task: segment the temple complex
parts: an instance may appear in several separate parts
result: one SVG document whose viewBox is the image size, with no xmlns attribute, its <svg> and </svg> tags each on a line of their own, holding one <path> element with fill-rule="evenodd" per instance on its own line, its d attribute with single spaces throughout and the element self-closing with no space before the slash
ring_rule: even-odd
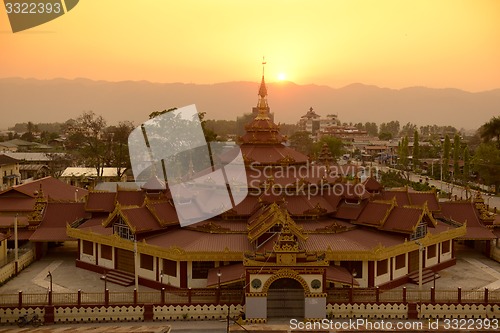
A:
<svg viewBox="0 0 500 333">
<path fill-rule="evenodd" d="M 361 183 L 356 165 L 337 165 L 324 150 L 320 163 L 310 161 L 308 157 L 284 145 L 286 138 L 270 117 L 265 80 L 263 75 L 254 118 L 246 127 L 246 133 L 240 138 L 239 143 L 245 165 L 249 196 L 233 208 L 211 219 L 181 228 L 168 186 L 162 192 L 155 183 L 165 180 L 153 179 L 138 191 L 117 187 L 115 192 L 90 191 L 80 216 L 67 227 L 67 235 L 78 240 L 79 248 L 76 266 L 102 273 L 126 272 L 141 284 L 156 288 L 244 288 L 247 320 L 264 323 L 267 318 L 283 314 L 308 319 L 325 318 L 327 292 L 335 288 L 370 287 L 390 288 L 413 281 L 421 263 L 424 273 L 433 273 L 455 264 L 454 240 L 474 238 L 488 242 L 495 237 L 482 220 L 478 219 L 475 232 L 468 232 L 469 221 L 458 221 L 452 205 L 438 202 L 435 192 L 416 192 L 406 189 L 386 191 L 372 176 Z M 483 207 L 470 203 L 463 211 L 480 212 Z M 201 209 L 202 200 L 186 202 L 194 210 Z M 48 202 L 47 213 L 52 210 Z"/>
</svg>

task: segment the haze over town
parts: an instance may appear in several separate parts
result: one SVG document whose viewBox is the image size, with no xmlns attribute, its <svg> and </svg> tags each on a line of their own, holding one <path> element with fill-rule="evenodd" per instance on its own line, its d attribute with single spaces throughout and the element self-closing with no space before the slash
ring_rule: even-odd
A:
<svg viewBox="0 0 500 333">
<path fill-rule="evenodd" d="M 126 3 L 112 0 L 104 2 L 83 2 L 64 16 L 36 28 L 14 34 L 10 32 L 6 12 L 0 9 L 0 43 L 2 50 L 0 72 L 0 109 L 13 115 L 1 123 L 4 128 L 19 122 L 47 120 L 64 121 L 86 110 L 93 110 L 112 122 L 127 119 L 140 123 L 151 111 L 195 103 L 212 119 L 234 119 L 256 101 L 255 88 L 260 78 L 262 55 L 267 60 L 266 79 L 270 83 L 270 103 L 279 122 L 294 123 L 311 105 L 320 114 L 336 113 L 346 122 L 369 121 L 381 122 L 396 119 L 403 123 L 452 125 L 460 128 L 475 129 L 498 113 L 500 101 L 500 45 L 499 2 L 487 0 L 475 1 L 426 1 L 410 2 L 388 1 L 311 1 L 235 2 L 218 0 L 207 3 L 202 1 Z M 96 81 L 49 81 L 58 78 L 71 79 L 86 78 Z M 33 78 L 45 81 L 12 81 L 6 78 Z M 144 82 L 177 83 L 171 85 Z"/>
</svg>

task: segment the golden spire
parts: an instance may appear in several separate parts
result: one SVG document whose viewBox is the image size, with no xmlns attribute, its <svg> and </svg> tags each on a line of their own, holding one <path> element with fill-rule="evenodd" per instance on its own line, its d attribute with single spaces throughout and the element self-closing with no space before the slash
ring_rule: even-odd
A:
<svg viewBox="0 0 500 333">
<path fill-rule="evenodd" d="M 265 71 L 265 65 L 266 63 L 263 56 L 262 67 L 262 78 L 260 86 L 258 95 L 259 95 L 258 105 L 257 105 L 259 113 L 256 119 L 269 119 L 269 114 L 268 116 L 269 108 L 267 102 L 267 88 L 265 82 L 265 75 L 264 77 Z"/>
</svg>

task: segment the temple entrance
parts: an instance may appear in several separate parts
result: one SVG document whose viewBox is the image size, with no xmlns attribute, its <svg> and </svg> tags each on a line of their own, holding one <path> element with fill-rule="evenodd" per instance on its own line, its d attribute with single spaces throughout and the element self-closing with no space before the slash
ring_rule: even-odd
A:
<svg viewBox="0 0 500 333">
<path fill-rule="evenodd" d="M 409 273 L 411 273 L 419 270 L 419 252 L 420 251 L 416 250 L 409 253 Z"/>
<path fill-rule="evenodd" d="M 305 296 L 303 287 L 298 281 L 290 278 L 284 278 L 274 281 L 269 287 L 267 299 L 267 318 L 304 318 L 304 312 Z"/>
<path fill-rule="evenodd" d="M 135 254 L 131 251 L 121 249 L 117 248 L 119 249 L 116 249 L 116 269 L 134 274 L 135 270 L 134 255 Z"/>
</svg>

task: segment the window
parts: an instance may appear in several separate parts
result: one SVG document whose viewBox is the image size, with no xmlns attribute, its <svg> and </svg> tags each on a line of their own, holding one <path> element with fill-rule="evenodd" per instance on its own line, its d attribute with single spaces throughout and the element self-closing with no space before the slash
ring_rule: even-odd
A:
<svg viewBox="0 0 500 333">
<path fill-rule="evenodd" d="M 450 252 L 450 247 L 451 241 L 449 240 L 442 243 L 442 252 L 443 254 L 446 253 Z"/>
<path fill-rule="evenodd" d="M 127 224 L 120 218 L 113 226 L 114 230 L 114 233 L 121 237 L 122 238 L 130 240 L 134 240 L 135 239 L 134 235 L 131 231 Z"/>
<path fill-rule="evenodd" d="M 112 247 L 110 246 L 101 244 L 101 258 L 105 259 L 112 260 Z"/>
<path fill-rule="evenodd" d="M 193 261 L 192 264 L 192 278 L 195 279 L 206 279 L 208 276 L 208 270 L 215 267 L 215 263 L 214 262 L 202 261 Z"/>
<path fill-rule="evenodd" d="M 153 268 L 153 265 L 154 259 L 152 256 L 144 254 L 141 254 L 140 257 L 140 267 L 144 269 L 151 270 L 152 272 Z"/>
<path fill-rule="evenodd" d="M 175 261 L 170 260 L 166 259 L 163 259 L 163 273 L 170 276 L 176 277 L 177 275 L 177 262 Z"/>
<path fill-rule="evenodd" d="M 428 259 L 436 257 L 436 245 L 435 244 L 428 247 L 427 248 L 427 257 Z"/>
<path fill-rule="evenodd" d="M 85 254 L 90 255 L 94 255 L 94 243 L 89 241 L 83 240 L 82 243 L 82 252 Z"/>
<path fill-rule="evenodd" d="M 386 274 L 388 271 L 388 261 L 386 258 L 385 260 L 377 261 L 377 276 L 380 276 Z"/>
<path fill-rule="evenodd" d="M 395 267 L 396 271 L 398 269 L 404 268 L 406 265 L 406 255 L 404 254 L 402 254 L 395 257 Z"/>
<path fill-rule="evenodd" d="M 417 227 L 414 233 L 410 235 L 410 240 L 414 240 L 422 238 L 427 234 L 427 224 L 425 221 L 421 221 L 419 225 Z"/>
</svg>

